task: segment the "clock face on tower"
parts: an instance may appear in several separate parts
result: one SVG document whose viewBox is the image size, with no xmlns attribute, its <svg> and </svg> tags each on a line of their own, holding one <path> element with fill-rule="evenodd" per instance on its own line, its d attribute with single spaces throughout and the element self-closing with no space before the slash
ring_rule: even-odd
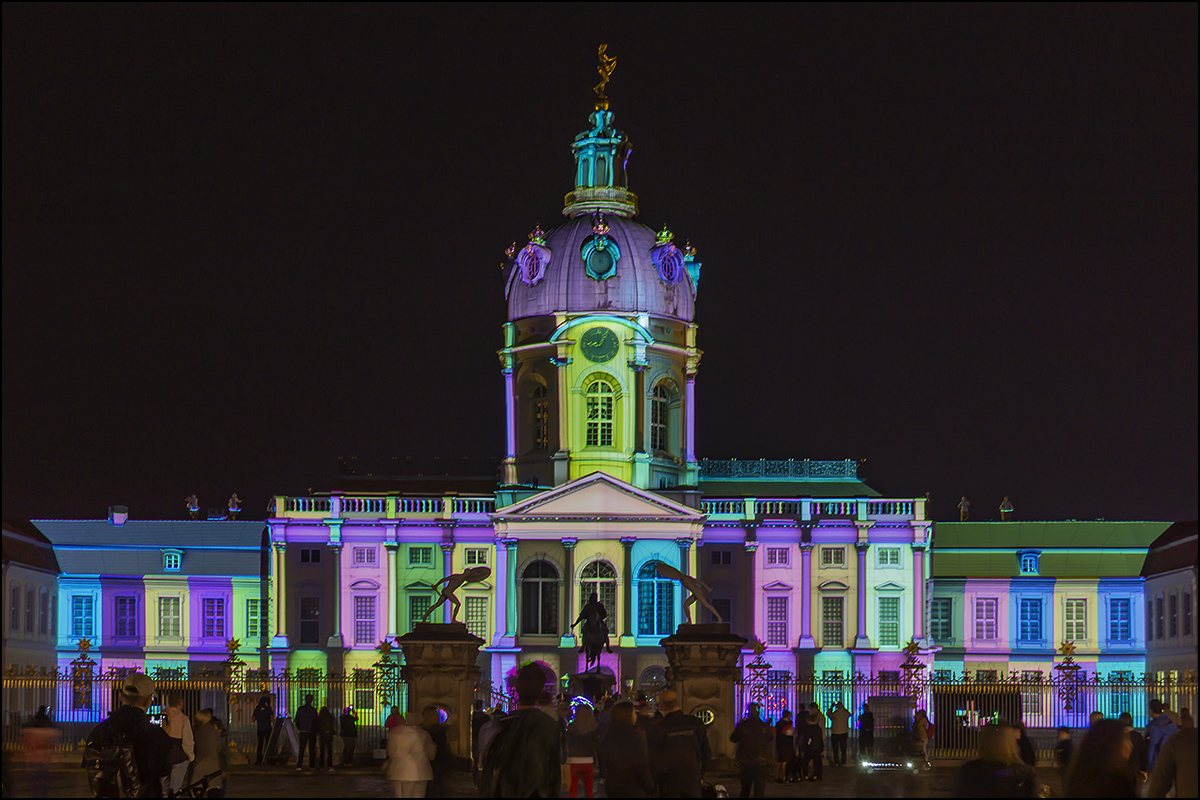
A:
<svg viewBox="0 0 1200 800">
<path fill-rule="evenodd" d="M 619 343 L 617 336 L 610 329 L 601 327 L 593 327 L 586 331 L 580 340 L 580 348 L 583 355 L 590 361 L 596 363 L 604 363 L 609 361 L 617 354 Z"/>
</svg>

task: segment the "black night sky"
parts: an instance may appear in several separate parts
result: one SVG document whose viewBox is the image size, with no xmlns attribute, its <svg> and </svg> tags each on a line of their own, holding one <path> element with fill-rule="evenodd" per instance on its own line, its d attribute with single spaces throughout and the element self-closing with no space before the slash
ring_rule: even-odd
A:
<svg viewBox="0 0 1200 800">
<path fill-rule="evenodd" d="M 185 517 L 182 498 L 195 491 L 209 508 L 238 491 L 253 519 L 271 495 L 329 486 L 339 456 L 503 457 L 503 385 L 496 356 L 506 309 L 498 264 L 508 243 L 555 224 L 574 178 L 569 144 L 592 108 L 597 44 L 619 60 L 609 90 L 616 123 L 636 146 L 628 171 L 645 223 L 693 241 L 704 265 L 697 308 L 702 349 L 696 438 L 703 457 L 865 459 L 859 474 L 887 496 L 933 495 L 935 518 L 949 518 L 961 493 L 973 499 L 973 517 L 994 518 L 1002 495 L 1012 496 L 1018 519 L 1195 519 L 1197 510 L 1197 5 L 941 6 L 600 5 L 3 6 L 3 514 L 15 517 L 102 517 L 110 504 L 127 503 L 134 518 Z"/>
</svg>

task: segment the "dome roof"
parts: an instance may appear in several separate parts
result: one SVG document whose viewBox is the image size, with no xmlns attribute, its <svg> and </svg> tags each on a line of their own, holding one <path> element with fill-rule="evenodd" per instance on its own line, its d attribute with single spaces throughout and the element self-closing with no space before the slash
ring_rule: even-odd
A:
<svg viewBox="0 0 1200 800">
<path fill-rule="evenodd" d="M 509 320 L 559 313 L 644 313 L 687 321 L 693 320 L 696 287 L 691 273 L 675 264 L 675 283 L 664 279 L 651 253 L 658 245 L 661 251 L 664 243 L 657 241 L 655 232 L 648 227 L 623 216 L 613 214 L 602 217 L 609 230 L 605 236 L 616 246 L 617 257 L 614 272 L 607 278 L 592 277 L 583 252 L 596 237 L 593 218 L 586 215 L 576 216 L 544 235 L 544 248 L 538 248 L 540 253 L 550 250 L 548 262 L 538 268 L 531 284 L 518 259 L 508 267 L 506 290 Z M 681 258 L 683 253 L 667 243 L 670 249 Z M 669 265 L 664 274 L 673 275 Z"/>
</svg>

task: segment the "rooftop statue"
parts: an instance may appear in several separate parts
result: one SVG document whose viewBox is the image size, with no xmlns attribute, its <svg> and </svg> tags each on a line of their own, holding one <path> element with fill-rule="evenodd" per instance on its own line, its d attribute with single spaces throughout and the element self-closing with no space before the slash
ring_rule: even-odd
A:
<svg viewBox="0 0 1200 800">
<path fill-rule="evenodd" d="M 601 77 L 601 82 L 593 89 L 598 96 L 598 100 L 595 106 L 597 110 L 607 110 L 608 104 L 605 88 L 616 65 L 616 59 L 608 57 L 606 54 L 607 44 L 601 44 L 598 49 L 599 63 L 597 70 Z"/>
<path fill-rule="evenodd" d="M 693 624 L 690 607 L 691 603 L 698 602 L 712 613 L 718 623 L 724 623 L 723 619 L 719 613 L 708 601 L 708 596 L 711 591 L 711 587 L 699 580 L 683 573 L 670 565 L 660 561 L 655 565 L 659 575 L 665 578 L 677 580 L 691 593 L 683 607 L 688 624 Z"/>
<path fill-rule="evenodd" d="M 456 573 L 439 580 L 431 588 L 435 589 L 442 584 L 446 584 L 440 593 L 438 602 L 429 608 L 422 620 L 423 623 L 435 610 L 448 601 L 452 603 L 451 622 L 455 622 L 460 609 L 461 603 L 453 592 L 465 583 L 479 582 L 487 578 L 491 573 L 491 568 L 484 566 L 470 568 L 461 573 Z"/>
</svg>

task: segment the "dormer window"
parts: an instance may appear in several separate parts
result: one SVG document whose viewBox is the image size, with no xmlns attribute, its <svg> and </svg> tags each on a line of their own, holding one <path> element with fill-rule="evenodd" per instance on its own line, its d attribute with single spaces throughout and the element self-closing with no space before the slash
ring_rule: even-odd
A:
<svg viewBox="0 0 1200 800">
<path fill-rule="evenodd" d="M 1020 575 L 1037 575 L 1039 572 L 1039 561 L 1041 553 L 1038 551 L 1025 551 L 1018 554 L 1020 571 Z"/>
<path fill-rule="evenodd" d="M 182 551 L 178 550 L 165 550 L 163 553 L 163 572 L 179 572 L 181 568 L 182 555 Z"/>
</svg>

